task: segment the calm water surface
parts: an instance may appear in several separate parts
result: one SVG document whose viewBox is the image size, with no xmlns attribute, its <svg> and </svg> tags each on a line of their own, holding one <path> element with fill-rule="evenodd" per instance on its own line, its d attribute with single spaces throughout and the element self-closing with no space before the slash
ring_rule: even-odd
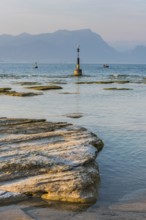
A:
<svg viewBox="0 0 146 220">
<path fill-rule="evenodd" d="M 71 64 L 39 64 L 39 69 L 33 69 L 31 64 L 16 64 L 0 63 L 0 87 L 10 87 L 14 90 L 19 91 L 31 91 L 20 85 L 17 82 L 38 82 L 44 84 L 57 82 L 62 83 L 63 90 L 49 91 L 43 92 L 43 95 L 31 97 L 18 97 L 0 96 L 0 117 L 17 117 L 44 118 L 50 121 L 66 121 L 83 126 L 95 133 L 104 141 L 105 146 L 98 156 L 97 160 L 99 165 L 101 181 L 99 188 L 99 197 L 96 205 L 103 205 L 121 201 L 125 198 L 137 195 L 146 195 L 145 185 L 146 186 L 146 123 L 146 65 L 110 65 L 110 68 L 105 69 L 100 65 L 86 64 L 82 65 L 83 73 L 83 77 L 73 77 L 72 74 L 75 66 Z M 76 84 L 76 82 L 83 81 L 98 81 L 100 80 L 130 80 L 130 83 L 124 84 Z M 65 116 L 70 113 L 82 113 L 83 117 L 79 119 L 72 119 Z M 129 88 L 133 90 L 112 91 L 103 89 L 108 87 Z M 62 94 L 66 92 L 73 94 Z"/>
</svg>

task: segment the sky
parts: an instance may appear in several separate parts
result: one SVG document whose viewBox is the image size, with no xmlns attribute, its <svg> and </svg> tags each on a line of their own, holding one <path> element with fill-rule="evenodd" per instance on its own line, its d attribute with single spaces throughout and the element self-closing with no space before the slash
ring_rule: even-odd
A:
<svg viewBox="0 0 146 220">
<path fill-rule="evenodd" d="M 75 30 L 89 28 L 103 37 L 103 39 L 109 42 L 122 42 L 126 41 L 141 42 L 146 41 L 146 0 L 0 0 L 0 34 L 9 34 L 16 35 L 25 32 L 33 34 L 44 33 L 50 33 L 60 29 Z"/>
</svg>

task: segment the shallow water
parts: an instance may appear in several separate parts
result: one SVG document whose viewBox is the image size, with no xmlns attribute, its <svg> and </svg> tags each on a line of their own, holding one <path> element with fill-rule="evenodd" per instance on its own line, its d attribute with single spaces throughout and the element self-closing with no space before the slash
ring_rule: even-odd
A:
<svg viewBox="0 0 146 220">
<path fill-rule="evenodd" d="M 43 95 L 31 97 L 12 97 L 0 95 L 0 117 L 44 118 L 50 121 L 66 121 L 83 126 L 95 133 L 104 141 L 105 146 L 98 156 L 97 160 L 99 165 L 101 181 L 99 188 L 99 197 L 95 206 L 109 204 L 120 201 L 128 195 L 133 195 L 145 189 L 146 175 L 146 119 L 145 115 L 146 103 L 146 86 L 145 82 L 146 72 L 146 65 L 110 65 L 110 68 L 105 69 L 100 65 L 82 64 L 83 73 L 82 77 L 72 77 L 74 65 L 70 64 L 39 64 L 39 69 L 33 69 L 31 64 L 16 64 L 0 63 L 0 87 L 10 87 L 14 90 L 19 91 L 33 91 L 27 89 L 23 86 L 19 85 L 18 82 L 38 82 L 44 84 L 51 82 L 63 83 L 62 84 L 63 90 L 43 91 Z M 102 80 L 108 81 L 113 80 L 130 80 L 130 83 L 124 84 L 119 84 L 115 83 L 109 84 L 76 84 L 76 82 L 100 81 Z M 82 113 L 83 117 L 76 119 L 72 119 L 65 116 L 71 113 Z M 134 90 L 119 90 L 121 91 L 103 90 L 110 87 L 129 88 Z M 70 94 L 62 94 L 66 92 Z"/>
</svg>

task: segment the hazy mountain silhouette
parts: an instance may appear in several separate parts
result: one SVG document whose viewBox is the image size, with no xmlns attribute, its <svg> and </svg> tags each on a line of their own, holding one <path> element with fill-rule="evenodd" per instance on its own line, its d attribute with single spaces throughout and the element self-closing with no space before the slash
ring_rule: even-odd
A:
<svg viewBox="0 0 146 220">
<path fill-rule="evenodd" d="M 130 63 L 146 63 L 146 46 L 141 46 L 143 45 L 139 46 L 138 46 L 134 49 L 123 54 L 125 54 L 125 56 L 129 62 Z"/>
<path fill-rule="evenodd" d="M 93 32 L 89 29 L 84 29 L 80 30 L 71 31 L 65 30 L 60 30 L 53 33 L 49 33 L 34 35 L 29 34 L 25 33 L 15 36 L 7 35 L 0 35 L 0 60 L 11 62 L 34 62 L 34 61 L 54 63 L 65 62 L 76 62 L 76 49 L 78 45 L 80 45 L 81 51 L 81 61 L 85 63 L 87 62 L 90 63 L 135 63 L 144 62 L 144 58 L 146 57 L 146 47 L 138 47 L 134 50 L 126 53 L 121 53 L 117 51 L 106 43 L 101 37 L 101 36 Z"/>
</svg>

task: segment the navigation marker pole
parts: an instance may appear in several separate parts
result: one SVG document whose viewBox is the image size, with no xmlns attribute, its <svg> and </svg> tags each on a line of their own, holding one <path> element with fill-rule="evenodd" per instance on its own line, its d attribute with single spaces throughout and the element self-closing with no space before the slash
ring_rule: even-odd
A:
<svg viewBox="0 0 146 220">
<path fill-rule="evenodd" d="M 80 67 L 80 59 L 79 55 L 80 49 L 78 45 L 77 52 L 77 60 L 76 69 L 74 71 L 74 76 L 81 76 L 82 74 L 82 69 Z"/>
</svg>

